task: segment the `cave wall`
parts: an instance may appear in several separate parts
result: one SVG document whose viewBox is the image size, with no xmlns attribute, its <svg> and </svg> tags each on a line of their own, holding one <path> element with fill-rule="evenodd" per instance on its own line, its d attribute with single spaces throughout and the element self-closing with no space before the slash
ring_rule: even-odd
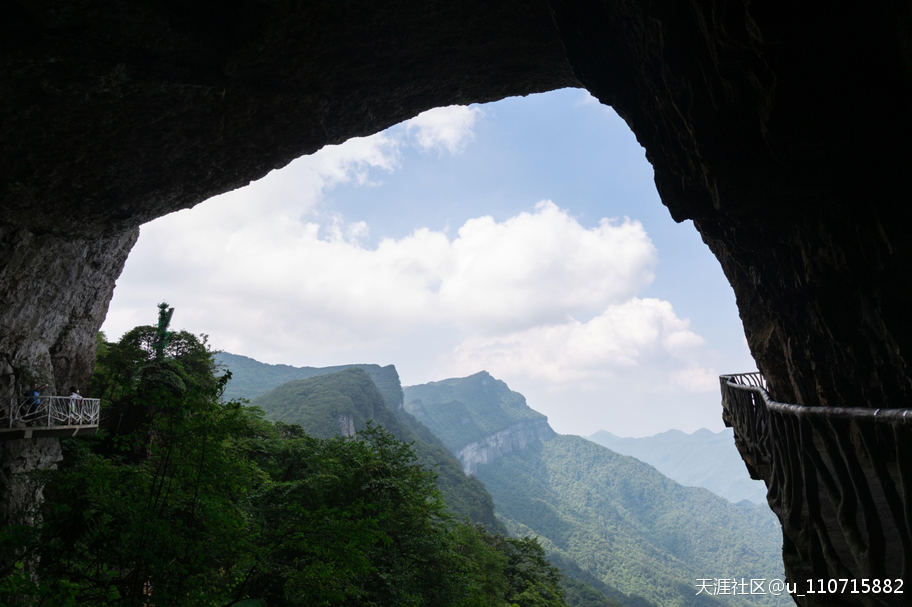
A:
<svg viewBox="0 0 912 607">
<path fill-rule="evenodd" d="M 0 224 L 0 291 L 3 295 L 0 306 L 0 399 L 17 396 L 34 382 L 49 385 L 44 394 L 69 394 L 68 387 L 75 385 L 84 389 L 94 363 L 95 335 L 107 311 L 113 292 L 113 285 L 138 235 L 137 229 L 94 238 L 48 233 L 36 233 L 24 228 L 14 228 Z"/>
<path fill-rule="evenodd" d="M 322 146 L 373 133 L 435 106 L 491 100 L 580 85 L 617 110 L 644 146 L 663 202 L 676 220 L 692 219 L 732 283 L 751 349 L 777 400 L 809 405 L 908 406 L 912 389 L 909 370 L 912 261 L 904 219 L 911 183 L 912 4 L 895 0 L 865 5 L 724 0 L 508 0 L 504 2 L 409 0 L 368 4 L 336 0 L 143 0 L 113 4 L 104 0 L 8 0 L 0 5 L 0 367 L 1 396 L 14 394 L 26 378 L 47 378 L 57 387 L 85 382 L 94 353 L 94 333 L 101 324 L 117 277 L 141 223 L 246 184 Z"/>
</svg>

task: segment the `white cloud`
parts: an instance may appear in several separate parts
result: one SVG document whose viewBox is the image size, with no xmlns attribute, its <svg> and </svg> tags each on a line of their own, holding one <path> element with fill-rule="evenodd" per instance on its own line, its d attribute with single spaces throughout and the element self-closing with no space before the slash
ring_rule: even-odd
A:
<svg viewBox="0 0 912 607">
<path fill-rule="evenodd" d="M 716 393 L 720 390 L 719 375 L 714 369 L 708 369 L 700 367 L 695 367 L 673 372 L 670 377 L 671 385 L 690 393 Z"/>
<path fill-rule="evenodd" d="M 452 241 L 445 233 L 422 228 L 403 238 L 381 240 L 376 248 L 365 247 L 363 239 L 369 228 L 362 222 L 347 225 L 336 215 L 324 222 L 295 220 L 293 214 L 279 208 L 242 228 L 201 231 L 176 240 L 182 218 L 177 215 L 144 226 L 142 239 L 127 267 L 146 266 L 135 279 L 136 288 L 178 289 L 184 295 L 217 296 L 229 310 L 294 309 L 304 332 L 314 318 L 321 324 L 346 327 L 354 340 L 358 334 L 369 340 L 422 323 L 455 323 L 465 331 L 498 334 L 566 320 L 570 316 L 599 314 L 608 305 L 628 299 L 651 280 L 656 251 L 639 222 L 603 220 L 596 228 L 585 228 L 549 200 L 538 204 L 533 212 L 522 213 L 500 223 L 487 216 L 467 221 Z M 207 214 L 218 213 L 217 200 L 204 210 Z M 153 285 L 156 273 L 166 284 Z"/>
<path fill-rule="evenodd" d="M 595 378 L 610 377 L 643 366 L 651 371 L 676 366 L 689 359 L 704 341 L 688 328 L 688 321 L 678 318 L 669 302 L 653 299 L 633 298 L 622 303 L 608 306 L 606 310 L 588 322 L 570 321 L 559 324 L 539 326 L 497 337 L 471 337 L 462 342 L 455 352 L 462 372 L 481 367 L 496 375 L 521 376 L 546 379 L 558 383 L 581 382 Z"/>
<path fill-rule="evenodd" d="M 474 127 L 476 119 L 484 115 L 483 111 L 477 106 L 449 106 L 426 111 L 405 123 L 407 132 L 421 150 L 427 152 L 436 150 L 440 153 L 446 151 L 454 155 L 464 151 L 465 147 L 474 139 Z"/>
<path fill-rule="evenodd" d="M 498 224 L 490 216 L 470 220 L 460 228 L 451 248 L 451 254 L 442 273 L 441 301 L 448 313 L 464 324 L 500 331 L 566 320 L 568 316 L 586 316 L 599 313 L 609 304 L 627 300 L 652 281 L 656 252 L 642 225 L 635 221 L 603 219 L 597 227 L 585 228 L 566 212 L 549 200 L 537 204 L 533 213 L 524 212 Z"/>
</svg>

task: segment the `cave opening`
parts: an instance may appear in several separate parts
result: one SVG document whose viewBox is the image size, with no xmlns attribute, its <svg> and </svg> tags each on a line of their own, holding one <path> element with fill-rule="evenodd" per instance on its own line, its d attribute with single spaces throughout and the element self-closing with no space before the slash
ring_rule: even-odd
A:
<svg viewBox="0 0 912 607">
<path fill-rule="evenodd" d="M 657 198 L 652 169 L 626 123 L 582 89 L 566 89 L 492 103 L 434 109 L 380 133 L 333 146 L 304 157 L 250 185 L 145 225 L 121 276 L 103 329 L 111 340 L 136 325 L 147 324 L 149 312 L 162 299 L 177 306 L 183 327 L 209 335 L 215 348 L 274 364 L 321 366 L 366 362 L 397 365 L 404 386 L 486 371 L 527 396 L 559 432 L 584 435 L 600 428 L 622 436 L 647 436 L 670 430 L 720 429 L 717 376 L 731 365 L 753 369 L 729 284 L 689 221 L 677 225 Z"/>
<path fill-rule="evenodd" d="M 10 4 L 4 23 L 2 113 L 3 203 L 0 207 L 0 391 L 10 397 L 28 377 L 44 376 L 60 387 L 86 380 L 91 367 L 95 333 L 105 313 L 113 284 L 136 237 L 135 226 L 238 186 L 321 146 L 376 132 L 433 106 L 484 101 L 580 84 L 622 114 L 651 156 L 662 201 L 676 219 L 691 219 L 719 261 L 736 293 L 750 348 L 778 399 L 799 405 L 903 409 L 912 399 L 909 365 L 912 331 L 907 315 L 912 268 L 906 216 L 912 131 L 908 4 L 899 2 L 863 7 L 807 4 L 795 9 L 726 2 L 674 3 L 572 3 L 560 2 L 383 4 L 353 15 L 346 3 L 233 3 L 222 13 L 212 2 L 188 12 L 167 2 L 142 1 L 119 6 L 88 0 L 78 3 Z M 871 523 L 894 518 L 909 570 L 908 499 L 894 512 L 870 515 Z M 814 477 L 788 485 L 798 494 L 793 519 L 823 495 Z M 842 574 L 840 560 L 827 545 L 814 571 Z M 880 445 L 868 460 L 909 461 L 903 452 Z M 820 536 L 829 542 L 830 531 L 806 528 L 791 535 L 796 546 Z M 899 466 L 904 492 L 909 485 L 907 466 Z M 884 562 L 873 562 L 871 572 L 887 572 Z M 814 547 L 795 559 L 812 562 Z M 824 499 L 844 503 L 836 490 Z M 810 441 L 800 432 L 789 441 Z"/>
</svg>

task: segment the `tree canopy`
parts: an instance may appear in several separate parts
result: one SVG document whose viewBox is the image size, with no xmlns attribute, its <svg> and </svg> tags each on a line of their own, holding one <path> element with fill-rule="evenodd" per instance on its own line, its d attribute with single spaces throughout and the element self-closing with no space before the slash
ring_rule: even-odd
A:
<svg viewBox="0 0 912 607">
<path fill-rule="evenodd" d="M 38 605 L 209 606 L 357 606 L 565 607 L 556 569 L 546 561 L 537 539 L 513 539 L 455 518 L 439 494 L 435 473 L 419 465 L 414 448 L 371 422 L 353 437 L 316 438 L 297 424 L 266 421 L 261 410 L 221 398 L 228 376 L 220 373 L 205 338 L 182 331 L 168 331 L 168 340 L 161 341 L 162 327 L 144 326 L 133 329 L 115 344 L 102 341 L 92 383 L 92 395 L 103 398 L 106 429 L 93 438 L 62 440 L 65 458 L 59 469 L 34 474 L 46 494 L 33 525 L 0 530 L 0 551 L 16 557 L 0 567 L 0 606 Z"/>
</svg>

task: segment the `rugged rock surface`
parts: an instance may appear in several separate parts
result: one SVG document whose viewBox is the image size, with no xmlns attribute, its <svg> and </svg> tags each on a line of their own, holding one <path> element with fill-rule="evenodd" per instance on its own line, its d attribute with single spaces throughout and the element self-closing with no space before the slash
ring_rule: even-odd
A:
<svg viewBox="0 0 912 607">
<path fill-rule="evenodd" d="M 409 0 L 388 3 L 140 0 L 124 3 L 89 0 L 11 1 L 0 7 L 0 254 L 0 352 L 7 395 L 26 374 L 81 383 L 114 281 L 138 224 L 243 184 L 326 144 L 373 132 L 434 106 L 482 101 L 581 84 L 624 117 L 648 153 L 663 202 L 678 221 L 691 217 L 733 284 L 752 351 L 778 400 L 811 405 L 905 406 L 912 401 L 910 370 L 912 253 L 905 229 L 911 172 L 912 5 L 895 0 L 864 5 L 706 0 L 440 2 Z"/>
<path fill-rule="evenodd" d="M 0 398 L 13 398 L 33 382 L 48 383 L 47 394 L 63 393 L 71 385 L 84 387 L 93 366 L 99 320 L 104 318 L 112 295 L 113 285 L 137 236 L 136 230 L 93 238 L 48 233 L 38 234 L 25 229 L 0 225 L 0 317 Z"/>
<path fill-rule="evenodd" d="M 509 389 L 506 383 L 493 377 L 485 370 L 464 378 L 453 378 L 404 388 L 404 409 L 429 428 L 460 461 L 466 474 L 474 474 L 479 464 L 490 463 L 514 451 L 519 451 L 553 438 L 556 434 L 547 421 L 547 417 L 528 407 L 524 395 Z"/>
<path fill-rule="evenodd" d="M 507 454 L 525 449 L 531 446 L 553 438 L 556 434 L 545 419 L 538 419 L 519 422 L 462 448 L 456 455 L 462 464 L 466 474 L 475 474 L 478 465 L 490 463 Z"/>
<path fill-rule="evenodd" d="M 59 440 L 55 438 L 33 438 L 17 440 L 0 440 L 0 521 L 7 523 L 28 524 L 32 519 L 34 507 L 43 499 L 43 486 L 25 474 L 32 470 L 53 468 L 62 458 Z"/>
</svg>

